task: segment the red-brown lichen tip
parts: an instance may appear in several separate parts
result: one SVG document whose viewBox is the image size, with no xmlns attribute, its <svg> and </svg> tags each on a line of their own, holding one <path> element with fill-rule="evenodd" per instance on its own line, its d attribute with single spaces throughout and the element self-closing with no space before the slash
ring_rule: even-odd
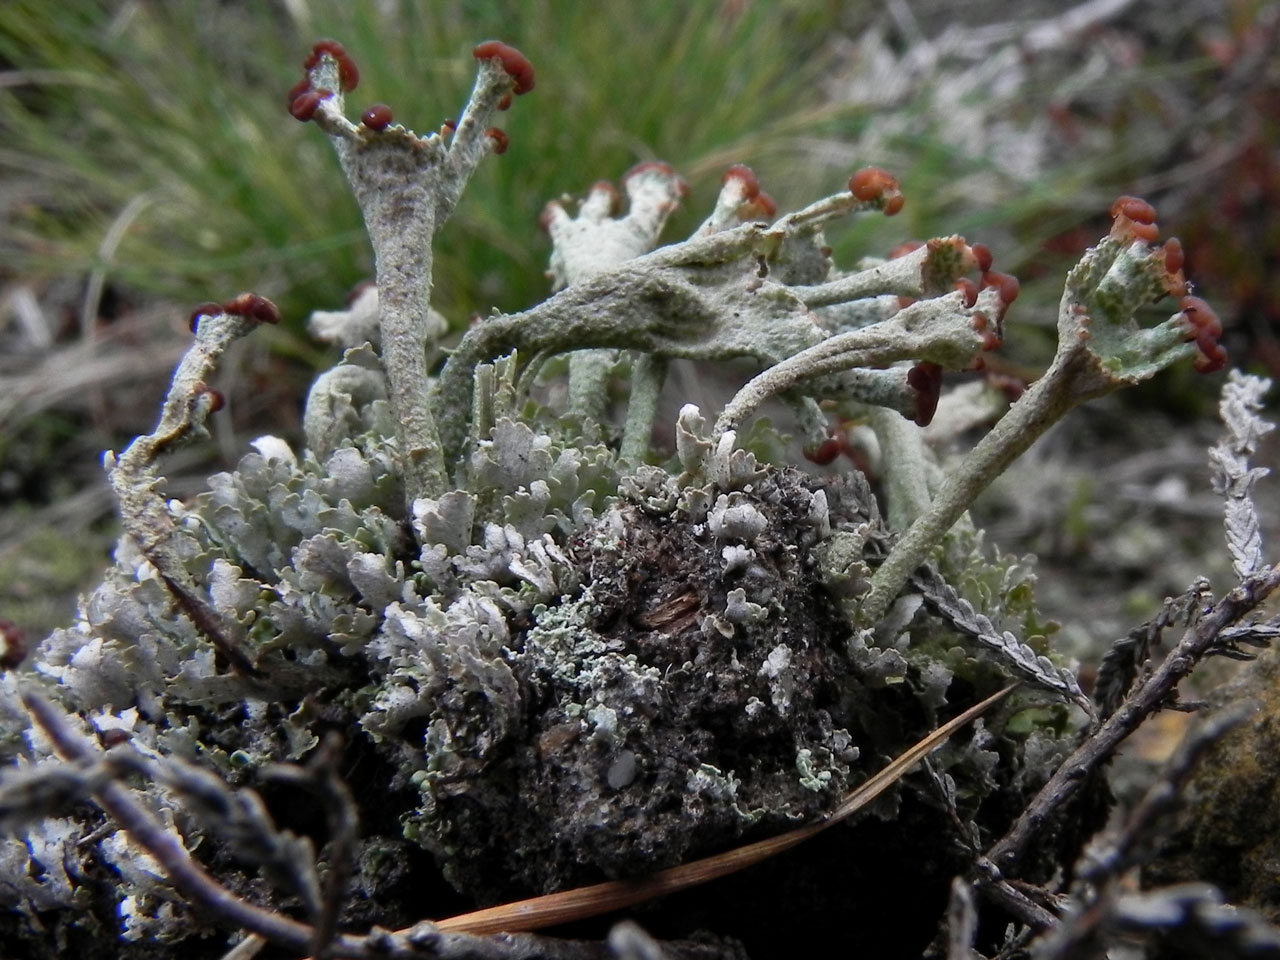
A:
<svg viewBox="0 0 1280 960">
<path fill-rule="evenodd" d="M 21 664 L 26 655 L 28 646 L 24 632 L 12 621 L 5 619 L 0 619 L 0 669 L 14 669 Z"/>
<path fill-rule="evenodd" d="M 942 366 L 929 361 L 923 361 L 914 365 L 907 373 L 907 384 L 917 392 L 915 423 L 921 427 L 928 426 L 932 420 L 938 405 L 943 378 Z"/>
<path fill-rule="evenodd" d="M 1158 224 L 1154 223 L 1147 224 L 1135 221 L 1131 221 L 1129 225 L 1129 230 L 1134 237 L 1143 241 L 1149 244 L 1155 244 L 1159 239 L 1159 229 Z"/>
<path fill-rule="evenodd" d="M 493 142 L 493 152 L 496 154 L 502 154 L 506 152 L 509 146 L 509 138 L 505 131 L 499 128 L 491 127 L 486 130 L 486 136 L 490 138 Z"/>
<path fill-rule="evenodd" d="M 291 105 L 299 96 L 311 89 L 310 79 L 308 75 L 292 87 L 288 92 L 286 98 L 287 105 Z"/>
<path fill-rule="evenodd" d="M 303 122 L 310 121 L 314 116 L 322 101 L 327 97 L 332 95 L 332 91 L 326 90 L 308 90 L 293 98 L 288 105 L 289 112 L 296 119 Z"/>
<path fill-rule="evenodd" d="M 195 387 L 196 393 L 200 394 L 207 398 L 210 413 L 218 412 L 226 406 L 226 400 L 222 392 L 209 386 L 203 382 L 198 382 Z"/>
<path fill-rule="evenodd" d="M 609 213 L 616 214 L 621 210 L 621 193 L 615 184 L 608 180 L 601 179 L 594 182 L 588 190 L 588 195 L 606 195 L 608 199 Z"/>
<path fill-rule="evenodd" d="M 1188 295 L 1181 298 L 1180 307 L 1197 334 L 1207 333 L 1216 339 L 1222 332 L 1221 320 L 1211 306 L 1202 298 Z"/>
<path fill-rule="evenodd" d="M 224 312 L 221 304 L 210 301 L 202 303 L 195 307 L 189 316 L 188 323 L 190 330 L 193 334 L 197 333 L 200 318 L 204 316 L 215 316 Z"/>
<path fill-rule="evenodd" d="M 963 296 L 964 307 L 967 309 L 973 307 L 976 303 L 979 291 L 978 285 L 972 279 L 965 277 L 956 281 L 955 288 L 961 292 Z"/>
<path fill-rule="evenodd" d="M 803 456 L 811 462 L 821 466 L 829 465 L 839 456 L 843 449 L 843 444 L 839 437 L 831 436 L 815 446 L 805 447 L 802 451 Z"/>
<path fill-rule="evenodd" d="M 513 81 L 515 95 L 522 95 L 534 89 L 536 81 L 534 68 L 530 61 L 517 49 L 500 41 L 492 40 L 477 45 L 473 50 L 473 55 L 477 60 L 486 59 L 498 59 L 503 69 Z"/>
<path fill-rule="evenodd" d="M 866 202 L 874 201 L 881 198 L 887 193 L 891 193 L 899 190 L 899 182 L 894 176 L 881 168 L 875 167 L 866 167 L 853 174 L 848 183 L 848 188 L 857 199 Z"/>
<path fill-rule="evenodd" d="M 656 173 L 673 179 L 678 176 L 671 165 L 663 161 L 643 161 L 636 164 L 624 173 L 621 179 L 624 184 L 632 178 L 645 173 Z"/>
<path fill-rule="evenodd" d="M 1129 196 L 1121 196 L 1111 205 L 1110 212 L 1115 221 L 1110 232 L 1113 237 L 1139 240 L 1149 244 L 1155 244 L 1159 238 L 1159 228 L 1156 222 L 1156 211 L 1151 204 L 1140 198 Z"/>
<path fill-rule="evenodd" d="M 1216 313 L 1208 303 L 1199 297 L 1191 296 L 1184 296 L 1179 303 L 1188 324 L 1188 329 L 1185 339 L 1189 341 L 1194 340 L 1199 353 L 1194 362 L 1195 369 L 1201 373 L 1210 373 L 1223 369 L 1226 365 L 1228 357 L 1227 352 L 1218 341 L 1222 333 L 1222 323 Z"/>
<path fill-rule="evenodd" d="M 970 244 L 970 248 L 979 272 L 985 274 L 991 270 L 994 260 L 993 254 L 985 244 L 980 243 Z"/>
<path fill-rule="evenodd" d="M 327 54 L 338 62 L 338 80 L 344 90 L 353 90 L 360 85 L 360 70 L 345 47 L 336 40 L 317 40 L 306 60 L 302 60 L 302 66 L 309 74 L 320 62 L 320 58 Z"/>
<path fill-rule="evenodd" d="M 278 324 L 281 318 L 280 310 L 273 302 L 256 294 L 245 292 L 222 305 L 222 311 L 229 314 L 248 317 L 263 323 Z"/>
<path fill-rule="evenodd" d="M 750 200 L 756 198 L 760 191 L 759 182 L 753 170 L 744 164 L 734 164 L 728 168 L 722 178 L 722 184 L 727 183 L 731 178 L 740 181 L 745 199 Z"/>
<path fill-rule="evenodd" d="M 1198 338 L 1196 342 L 1200 353 L 1193 362 L 1193 366 L 1196 371 L 1203 374 L 1216 372 L 1225 368 L 1228 361 L 1228 354 L 1225 348 L 1215 341 L 1202 340 Z"/>
<path fill-rule="evenodd" d="M 313 45 L 311 55 L 313 59 L 308 68 L 315 65 L 318 61 L 321 54 L 326 52 L 337 60 L 348 55 L 344 45 L 339 41 L 329 38 L 322 38 Z"/>
<path fill-rule="evenodd" d="M 505 111 L 509 109 L 513 103 L 514 99 L 514 92 L 509 92 L 502 95 L 496 105 L 496 109 L 499 111 Z"/>
<path fill-rule="evenodd" d="M 738 211 L 739 218 L 744 221 L 763 220 L 771 220 L 777 215 L 777 204 L 773 197 L 762 189 L 753 198 L 742 204 Z"/>
<path fill-rule="evenodd" d="M 373 280 L 362 280 L 355 285 L 347 295 L 345 301 L 346 307 L 351 307 L 363 294 L 367 290 L 376 286 Z"/>
<path fill-rule="evenodd" d="M 642 161 L 631 168 L 622 176 L 621 181 L 624 185 L 634 177 L 646 174 L 656 174 L 672 181 L 675 190 L 680 197 L 687 197 L 690 191 L 688 183 L 675 170 L 670 164 L 663 161 Z"/>
<path fill-rule="evenodd" d="M 982 351 L 992 351 L 1002 346 L 1003 341 L 998 331 L 998 327 L 993 327 L 987 314 L 981 311 L 975 311 L 972 317 L 972 329 L 982 337 Z M 982 369 L 983 363 L 982 358 L 978 356 L 975 360 L 974 369 Z"/>
<path fill-rule="evenodd" d="M 983 287 L 997 288 L 1002 302 L 1006 307 L 1016 300 L 1020 291 L 1020 282 L 1011 275 L 996 271 L 987 271 L 982 275 Z"/>
<path fill-rule="evenodd" d="M 337 63 L 341 88 L 345 91 L 354 90 L 359 84 L 359 70 L 354 61 L 340 42 L 330 39 L 323 39 L 314 44 L 311 52 L 304 62 L 304 68 L 308 72 L 318 65 L 322 56 L 327 55 L 333 58 Z"/>
<path fill-rule="evenodd" d="M 304 62 L 304 69 L 311 70 L 318 64 L 322 55 L 327 54 L 337 60 L 347 55 L 345 48 L 340 42 L 332 39 L 321 39 L 314 44 L 310 53 Z"/>
<path fill-rule="evenodd" d="M 1184 251 L 1180 242 L 1175 236 L 1167 239 L 1162 249 L 1165 270 L 1164 283 L 1165 292 L 1169 295 L 1181 298 L 1189 293 L 1189 285 L 1183 272 L 1183 268 L 1185 261 Z"/>
<path fill-rule="evenodd" d="M 394 118 L 391 108 L 385 104 L 377 103 L 367 108 L 361 115 L 361 123 L 368 128 L 375 131 L 381 131 L 385 129 L 392 123 Z"/>
<path fill-rule="evenodd" d="M 540 213 L 538 220 L 539 225 L 542 230 L 549 233 L 551 226 L 555 219 L 558 211 L 562 209 L 561 204 L 557 201 L 553 200 L 547 202 Z"/>
<path fill-rule="evenodd" d="M 1110 209 L 1110 214 L 1114 218 L 1122 215 L 1137 223 L 1146 224 L 1154 224 L 1157 219 L 1157 213 L 1151 204 L 1140 198 L 1125 195 L 1119 197 L 1113 203 Z"/>
<path fill-rule="evenodd" d="M 354 61 L 348 57 L 344 58 L 340 58 L 338 62 L 339 68 L 339 75 L 341 88 L 345 91 L 349 91 L 353 90 L 358 86 L 360 77 L 358 68 Z"/>
<path fill-rule="evenodd" d="M 889 250 L 888 255 L 888 259 L 896 259 L 907 255 L 924 246 L 923 241 L 913 240 L 909 240 L 898 244 Z"/>
</svg>

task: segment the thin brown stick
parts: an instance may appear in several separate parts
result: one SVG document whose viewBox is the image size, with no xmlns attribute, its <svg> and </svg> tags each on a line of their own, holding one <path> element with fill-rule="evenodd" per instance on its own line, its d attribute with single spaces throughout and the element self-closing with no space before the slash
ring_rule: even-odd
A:
<svg viewBox="0 0 1280 960">
<path fill-rule="evenodd" d="M 823 818 L 789 832 L 665 870 L 643 879 L 612 881 L 513 902 L 449 918 L 436 923 L 439 930 L 482 934 L 523 932 L 596 916 L 683 890 L 739 871 L 788 850 L 845 819 L 871 802 L 962 726 L 976 718 L 1015 689 L 1016 683 L 1001 690 L 940 726 L 882 769 Z"/>
<path fill-rule="evenodd" d="M 1222 599 L 1214 609 L 1189 630 L 1157 669 L 1135 689 L 1110 718 L 1058 768 L 1004 836 L 987 852 L 986 857 L 1007 875 L 1016 869 L 1032 839 L 1086 780 L 1088 775 L 1110 759 L 1117 747 L 1151 714 L 1168 704 L 1178 684 L 1205 655 L 1221 632 L 1249 612 L 1280 586 L 1280 565 L 1274 565 L 1248 577 Z"/>
<path fill-rule="evenodd" d="M 115 781 L 107 781 L 94 792 L 98 803 L 130 836 L 135 842 L 161 864 L 168 878 L 179 891 L 220 920 L 235 928 L 245 929 L 303 953 L 309 948 L 313 930 L 308 926 L 245 901 L 223 886 L 192 858 L 178 836 L 166 829 L 156 817 L 134 798 L 129 788 Z M 29 689 L 22 692 L 22 702 L 38 726 L 52 741 L 59 756 L 66 760 L 86 762 L 94 760 L 98 752 L 85 738 L 74 731 L 60 709 L 43 696 Z"/>
</svg>

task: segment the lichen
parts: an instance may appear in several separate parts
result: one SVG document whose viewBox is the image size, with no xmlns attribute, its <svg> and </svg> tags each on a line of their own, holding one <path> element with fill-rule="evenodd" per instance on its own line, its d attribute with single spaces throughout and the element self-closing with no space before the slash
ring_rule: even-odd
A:
<svg viewBox="0 0 1280 960">
<path fill-rule="evenodd" d="M 572 218 L 558 202 L 547 210 L 556 294 L 527 312 L 477 320 L 435 377 L 426 366 L 444 326 L 430 310 L 431 242 L 478 163 L 506 142 L 484 126 L 508 96 L 532 89 L 532 67 L 503 45 L 481 44 L 477 85 L 457 127 L 421 136 L 396 123 L 351 123 L 341 110 L 355 68 L 339 44 L 318 44 L 290 107 L 329 133 L 366 216 L 378 264 L 378 290 L 315 326 L 348 348 L 307 397 L 303 449 L 269 436 L 185 504 L 161 498 L 161 455 L 199 437 L 221 401 L 204 383 L 229 343 L 275 311 L 252 294 L 197 309 L 196 343 L 176 374 L 158 429 L 107 461 L 126 527 L 112 569 L 82 603 L 76 623 L 39 643 L 22 678 L 8 672 L 0 686 L 0 739 L 12 764 L 1 782 L 9 835 L 0 849 L 0 891 L 22 938 L 168 944 L 210 934 L 199 910 L 174 898 L 166 865 L 108 822 L 90 799 L 125 776 L 153 816 L 228 889 L 323 922 L 317 876 L 340 874 L 342 845 L 283 842 L 298 868 L 253 861 L 254 840 L 313 832 L 318 802 L 280 802 L 272 771 L 312 763 L 335 730 L 365 833 L 353 845 L 342 914 L 368 924 L 408 923 L 422 914 L 412 889 L 431 869 L 409 846 L 425 849 L 454 888 L 480 903 L 650 872 L 814 819 L 946 718 L 1020 678 L 1032 686 L 934 756 L 928 777 L 898 785 L 871 808 L 925 889 L 943 890 L 974 837 L 997 837 L 1071 734 L 1067 702 L 1093 708 L 1050 648 L 1035 608 L 1029 563 L 995 553 L 958 517 L 974 494 L 1031 439 L 1008 422 L 1039 432 L 1074 403 L 1216 344 L 1186 308 L 1152 332 L 1131 324 L 1135 309 L 1180 282 L 1181 273 L 1125 219 L 1071 274 L 1063 304 L 1063 350 L 1054 367 L 932 501 L 919 430 L 937 407 L 944 369 L 969 368 L 1000 341 L 1017 282 L 991 270 L 990 252 L 959 237 L 937 238 L 902 256 L 841 270 L 830 261 L 821 226 L 840 215 L 898 212 L 904 194 L 884 170 L 860 171 L 845 190 L 779 218 L 746 167 L 730 168 L 708 220 L 687 240 L 658 247 L 659 230 L 686 190 L 670 166 L 645 163 L 623 178 L 631 209 L 616 210 L 616 191 L 597 183 Z M 785 447 L 762 422 L 749 445 L 738 434 L 771 397 L 791 403 L 808 441 L 826 441 L 825 398 L 841 412 L 883 407 L 907 483 L 886 485 L 909 529 L 891 533 L 863 473 L 823 480 L 763 456 Z M 748 357 L 764 367 L 709 425 L 697 407 L 684 406 L 674 426 L 675 459 L 657 465 L 648 444 L 668 360 Z M 36 687 L 58 702 L 102 763 L 75 760 L 27 715 Z M 622 360 L 634 387 L 626 417 L 610 427 L 603 391 Z M 548 356 L 571 354 L 564 405 L 533 389 Z M 398 880 L 378 883 L 376 862 L 399 858 Z M 923 821 L 950 839 L 916 836 Z M 37 809 L 33 783 L 50 793 Z"/>
</svg>

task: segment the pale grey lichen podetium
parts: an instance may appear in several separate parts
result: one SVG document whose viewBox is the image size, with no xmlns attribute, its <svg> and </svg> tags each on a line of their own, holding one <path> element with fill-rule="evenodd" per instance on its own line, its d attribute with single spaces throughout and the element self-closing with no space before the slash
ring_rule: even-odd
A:
<svg viewBox="0 0 1280 960">
<path fill-rule="evenodd" d="M 535 86 L 532 65 L 514 49 L 493 41 L 477 46 L 473 52 L 480 65 L 474 89 L 459 121 L 422 136 L 392 121 L 390 110 L 381 104 L 357 125 L 344 116 L 344 92 L 356 87 L 359 72 L 343 47 L 334 41 L 320 41 L 305 64 L 306 78 L 290 95 L 290 110 L 299 120 L 314 120 L 330 137 L 361 210 L 374 251 L 383 359 L 395 421 L 407 503 L 424 496 L 438 497 L 449 489 L 448 469 L 430 399 L 427 353 L 434 326 L 430 320 L 434 236 L 451 214 L 474 170 L 485 156 L 506 151 L 507 135 L 487 126 L 496 111 L 508 107 L 512 96 L 527 92 Z"/>
<path fill-rule="evenodd" d="M 1120 197 L 1112 207 L 1114 222 L 1111 232 L 1086 254 L 1068 276 L 1058 316 L 1058 346 L 1053 362 L 944 482 L 929 509 L 912 524 L 874 575 L 870 591 L 860 604 L 859 619 L 869 625 L 881 618 L 913 572 L 978 495 L 1053 424 L 1075 406 L 1124 386 L 1136 384 L 1182 358 L 1195 356 L 1197 369 L 1206 373 L 1224 366 L 1227 354 L 1217 342 L 1222 325 L 1204 300 L 1186 295 L 1181 246 L 1173 239 L 1158 247 L 1155 209 L 1138 198 Z M 1141 329 L 1133 317 L 1140 308 L 1167 295 L 1181 296 L 1180 310 L 1153 328 Z"/>
</svg>

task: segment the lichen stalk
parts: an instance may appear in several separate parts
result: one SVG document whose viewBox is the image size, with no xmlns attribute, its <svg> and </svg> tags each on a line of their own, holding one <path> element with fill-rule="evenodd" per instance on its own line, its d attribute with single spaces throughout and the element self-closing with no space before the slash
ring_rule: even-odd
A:
<svg viewBox="0 0 1280 960">
<path fill-rule="evenodd" d="M 982 491 L 1056 422 L 1076 405 L 1147 378 L 1179 359 L 1218 345 L 1200 343 L 1184 297 L 1184 309 L 1152 329 L 1139 328 L 1133 317 L 1137 310 L 1183 284 L 1180 272 L 1167 269 L 1164 249 L 1134 238 L 1129 222 L 1119 215 L 1111 233 L 1087 253 L 1069 275 L 1059 308 L 1057 352 L 1048 370 L 973 449 L 939 490 L 928 512 L 920 516 L 898 542 L 872 579 L 871 589 L 857 614 L 860 621 L 871 625 L 881 618 L 912 574 Z"/>
<path fill-rule="evenodd" d="M 667 372 L 667 361 L 652 354 L 640 353 L 633 362 L 629 403 L 620 449 L 620 457 L 634 464 L 642 463 L 649 449 L 652 432 L 657 413 L 658 403 Z"/>
<path fill-rule="evenodd" d="M 176 526 L 164 498 L 156 491 L 161 479 L 157 471 L 159 457 L 183 444 L 207 434 L 204 424 L 210 414 L 224 401 L 209 385 L 224 353 L 236 339 L 246 335 L 259 325 L 259 319 L 247 314 L 231 313 L 212 309 L 208 314 L 193 316 L 197 336 L 176 370 L 157 427 L 152 433 L 137 438 L 117 459 L 110 451 L 103 458 L 118 505 L 123 527 L 156 570 L 184 613 L 240 674 L 254 674 L 252 662 L 239 650 L 235 628 L 210 604 L 188 574 L 175 545 Z M 255 299 L 271 312 L 276 310 L 267 300 Z M 249 302 L 245 294 L 236 301 Z"/>
<path fill-rule="evenodd" d="M 1064 391 L 1062 379 L 1045 374 L 977 444 L 942 485 L 924 512 L 915 519 L 872 578 L 870 591 L 858 607 L 858 618 L 871 625 L 881 619 L 908 579 L 983 490 L 1069 410 L 1084 399 L 1074 399 Z"/>
<path fill-rule="evenodd" d="M 547 204 L 542 220 L 554 244 L 550 268 L 554 290 L 561 290 L 651 251 L 667 220 L 689 188 L 668 164 L 643 162 L 622 178 L 629 208 L 624 216 L 610 217 L 620 200 L 618 190 L 606 180 L 592 186 L 575 219 L 569 216 L 558 201 Z M 609 411 L 609 377 L 619 358 L 617 351 L 608 349 L 575 350 L 569 357 L 569 379 L 568 414 L 581 422 L 602 423 Z"/>
<path fill-rule="evenodd" d="M 597 226 L 571 219 L 557 203 L 550 204 L 543 220 L 557 245 L 551 261 L 559 293 L 522 314 L 492 316 L 468 331 L 440 375 L 437 404 L 447 460 L 464 454 L 474 367 L 514 348 L 532 354 L 620 348 L 652 353 L 668 359 L 718 360 L 749 357 L 769 368 L 740 400 L 723 424 L 746 416 L 768 398 L 815 377 L 844 373 L 855 367 L 926 358 L 953 369 L 967 367 L 980 352 L 998 342 L 999 323 L 1007 304 L 993 287 L 971 300 L 959 291 L 914 303 L 877 327 L 833 336 L 795 292 L 806 288 L 785 281 L 796 262 L 826 264 L 818 227 L 831 218 L 883 206 L 883 200 L 864 201 L 844 192 L 821 200 L 772 224 L 712 222 L 713 233 L 697 232 L 692 238 L 604 268 L 597 262 L 572 283 L 564 251 L 576 231 L 587 237 Z M 972 264 L 973 256 L 961 238 L 943 238 L 899 268 L 907 289 L 930 292 Z M 838 386 L 853 399 L 885 385 L 854 380 Z M 664 198 L 643 221 L 658 229 Z M 625 219 L 602 221 L 600 229 L 625 225 Z M 780 256 L 794 258 L 786 268 L 773 270 Z M 810 349 L 816 352 L 788 367 L 795 355 Z M 903 403 L 901 390 L 890 391 L 895 405 Z M 627 183 L 646 178 L 634 173 Z"/>
<path fill-rule="evenodd" d="M 717 438 L 735 429 L 769 399 L 812 379 L 860 367 L 873 367 L 910 359 L 929 360 L 954 369 L 968 367 L 988 344 L 971 318 L 979 313 L 1001 316 L 999 296 L 989 289 L 970 307 L 966 307 L 960 292 L 913 304 L 883 323 L 830 337 L 775 364 L 750 380 L 723 409 L 714 429 Z"/>
<path fill-rule="evenodd" d="M 313 119 L 329 134 L 360 208 L 374 252 L 382 355 L 395 422 L 408 506 L 420 497 L 438 498 L 449 489 L 448 466 L 431 402 L 427 354 L 435 327 L 430 318 L 434 235 L 447 219 L 479 162 L 497 148 L 485 129 L 501 98 L 513 90 L 513 82 L 498 59 L 480 59 L 475 86 L 448 147 L 437 133 L 422 138 L 399 125 L 378 131 L 353 124 L 344 117 L 338 61 L 328 53 L 321 55 L 310 74 L 312 88 L 338 91 L 320 103 Z"/>
<path fill-rule="evenodd" d="M 928 481 L 929 470 L 921 428 L 894 410 L 879 406 L 870 406 L 868 410 L 868 420 L 881 446 L 882 458 L 893 467 L 886 472 L 887 518 L 891 529 L 904 530 L 930 507 L 931 499 Z"/>
<path fill-rule="evenodd" d="M 460 121 L 420 138 L 377 103 L 352 124 L 342 110 L 359 72 L 340 42 L 316 43 L 288 111 L 330 134 L 367 222 L 379 288 L 318 325 L 347 350 L 308 395 L 303 453 L 270 436 L 188 503 L 165 503 L 158 492 L 157 457 L 191 436 L 223 401 L 208 379 L 231 340 L 279 311 L 252 293 L 195 310 L 196 343 L 178 370 L 157 430 L 109 461 L 127 529 L 114 566 L 82 605 L 77 623 L 30 649 L 0 620 L 0 668 L 34 667 L 0 674 L 0 743 L 15 762 L 0 778 L 0 886 L 33 943 L 130 940 L 129 957 L 207 936 L 210 922 L 248 933 L 246 955 L 270 940 L 292 954 L 356 957 L 578 955 L 515 937 L 470 942 L 449 931 L 551 923 L 566 904 L 596 911 L 717 876 L 835 823 L 885 786 L 884 816 L 831 839 L 896 857 L 922 896 L 905 898 L 916 927 L 958 873 L 1033 928 L 1054 926 L 1057 903 L 999 875 L 1022 861 L 1044 822 L 1122 738 L 1114 719 L 1163 707 L 1193 660 L 1277 635 L 1274 624 L 1226 633 L 1228 623 L 1280 580 L 1263 562 L 1243 453 L 1261 429 L 1244 410 L 1224 476 L 1241 505 L 1228 526 L 1244 590 L 1218 604 L 1217 638 L 1196 634 L 1100 725 L 1076 678 L 1046 644 L 1029 562 L 987 551 L 976 530 L 947 531 L 985 485 L 1071 407 L 1194 354 L 1202 372 L 1222 366 L 1221 324 L 1208 304 L 1186 294 L 1177 242 L 1156 249 L 1155 210 L 1135 197 L 1117 200 L 1114 229 L 1069 275 L 1052 366 L 943 486 L 919 434 L 937 409 L 945 369 L 969 369 L 999 344 L 1018 281 L 993 271 L 991 251 L 953 236 L 905 245 L 842 274 L 820 232 L 827 219 L 858 211 L 896 214 L 906 202 L 893 175 L 871 166 L 852 175 L 847 190 L 782 218 L 749 167 L 731 166 L 711 214 L 688 240 L 653 249 L 684 185 L 666 163 L 641 163 L 616 185 L 597 180 L 572 216 L 555 200 L 544 211 L 556 293 L 537 307 L 472 323 L 438 378 L 428 376 L 427 350 L 448 326 L 431 308 L 432 241 L 480 160 L 509 143 L 489 119 L 535 83 L 529 60 L 496 39 L 474 47 L 479 79 Z M 686 402 L 674 424 L 674 461 L 646 463 L 667 362 L 677 358 L 708 362 L 741 357 L 764 368 L 714 420 Z M 873 873 L 861 880 L 838 852 L 831 869 L 803 860 L 813 918 L 846 924 L 848 903 L 900 897 Z M 761 423 L 739 449 L 744 422 L 773 396 L 793 405 L 809 461 L 844 469 L 836 479 L 785 465 L 787 438 Z M 933 756 L 921 784 L 897 783 L 902 772 L 993 698 L 940 726 L 946 716 L 1018 677 L 1027 692 Z M 479 903 L 510 903 L 494 912 L 388 930 L 418 913 L 414 892 L 442 877 Z M 894 536 L 868 479 L 845 427 L 852 416 L 875 425 Z M 606 419 L 617 351 L 631 351 L 631 400 L 621 438 Z M 255 781 L 303 787 L 320 802 L 269 816 Z M 1100 746 L 1052 772 L 1079 740 L 1057 702 L 1081 705 Z M 547 357 L 570 353 L 571 385 L 528 391 Z M 1152 329 L 1138 329 L 1133 311 L 1172 292 L 1183 309 Z M 1067 838 L 1019 878 L 1047 878 L 1075 857 Z M 1130 651 L 1103 686 L 1119 701 L 1139 667 Z M 977 403 L 952 396 L 952 429 L 986 420 Z M 756 921 L 727 890 L 734 935 Z M 322 812 L 330 828 L 323 848 L 302 835 Z M 1043 783 L 1058 784 L 1015 823 L 1015 810 Z M 818 938 L 799 913 L 785 936 Z M 881 756 L 900 759 L 868 781 Z M 945 540 L 936 564 L 919 561 Z M 942 803 L 917 803 L 920 786 Z"/>
</svg>

